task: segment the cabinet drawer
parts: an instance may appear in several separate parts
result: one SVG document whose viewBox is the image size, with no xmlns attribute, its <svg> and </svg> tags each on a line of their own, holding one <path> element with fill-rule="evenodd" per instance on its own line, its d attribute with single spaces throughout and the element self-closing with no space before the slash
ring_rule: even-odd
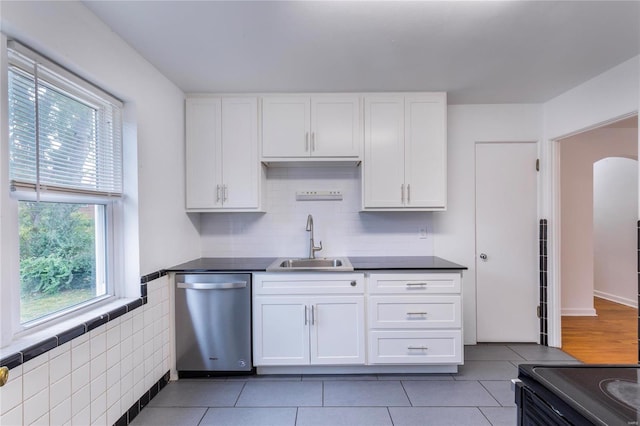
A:
<svg viewBox="0 0 640 426">
<path fill-rule="evenodd" d="M 316 272 L 306 273 L 288 273 L 264 273 L 254 274 L 253 285 L 253 290 L 255 295 L 282 294 L 292 295 L 301 294 L 364 294 L 364 275 L 361 273 Z"/>
<path fill-rule="evenodd" d="M 368 278 L 369 284 L 369 293 L 377 293 L 386 294 L 393 293 L 397 294 L 460 293 L 461 289 L 461 279 L 459 273 L 422 273 L 420 274 L 370 274 Z"/>
<path fill-rule="evenodd" d="M 461 297 L 453 296 L 371 296 L 369 300 L 368 315 L 370 328 L 461 328 Z"/>
<path fill-rule="evenodd" d="M 374 364 L 441 364 L 462 363 L 463 355 L 462 334 L 460 330 L 435 330 L 431 331 L 370 331 L 369 342 L 369 363 Z"/>
</svg>

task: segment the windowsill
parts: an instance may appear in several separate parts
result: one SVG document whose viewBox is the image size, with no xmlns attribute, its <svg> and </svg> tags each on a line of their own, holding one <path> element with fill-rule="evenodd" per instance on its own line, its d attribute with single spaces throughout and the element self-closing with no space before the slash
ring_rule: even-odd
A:
<svg viewBox="0 0 640 426">
<path fill-rule="evenodd" d="M 0 366 L 5 365 L 12 368 L 86 333 L 141 306 L 146 302 L 146 298 L 139 297 L 137 298 L 115 298 L 94 308 L 70 317 L 64 320 L 16 338 L 7 346 L 0 348 Z"/>
</svg>

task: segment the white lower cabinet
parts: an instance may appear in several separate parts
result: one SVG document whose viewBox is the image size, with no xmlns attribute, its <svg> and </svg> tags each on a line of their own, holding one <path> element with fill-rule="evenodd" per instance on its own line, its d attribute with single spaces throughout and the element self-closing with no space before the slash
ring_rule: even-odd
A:
<svg viewBox="0 0 640 426">
<path fill-rule="evenodd" d="M 254 362 L 255 366 L 352 365 L 365 363 L 365 339 L 364 278 L 362 274 L 323 273 L 301 274 L 266 274 L 254 274 L 253 323 L 253 340 Z M 339 294 L 330 295 L 332 291 Z"/>
<path fill-rule="evenodd" d="M 255 273 L 253 280 L 253 346 L 254 364 L 260 373 L 396 373 L 455 372 L 463 360 L 461 271 L 450 272 L 436 272 L 314 273 Z"/>
<path fill-rule="evenodd" d="M 447 364 L 458 365 L 463 363 L 461 273 L 372 273 L 367 276 L 368 290 L 368 364 L 391 364 L 395 365 L 418 364 Z"/>
</svg>

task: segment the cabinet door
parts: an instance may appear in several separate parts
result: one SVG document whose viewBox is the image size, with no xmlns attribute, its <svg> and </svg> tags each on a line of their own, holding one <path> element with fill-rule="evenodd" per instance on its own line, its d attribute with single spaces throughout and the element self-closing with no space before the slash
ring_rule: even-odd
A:
<svg viewBox="0 0 640 426">
<path fill-rule="evenodd" d="M 321 157 L 358 157 L 360 150 L 360 105 L 359 98 L 355 96 L 344 96 L 340 97 L 316 97 L 311 99 L 311 138 L 310 147 L 312 156 Z"/>
<path fill-rule="evenodd" d="M 402 207 L 404 200 L 403 190 L 404 186 L 404 124 L 404 97 L 375 97 L 365 98 L 365 151 L 363 167 L 364 171 L 364 207 L 378 208 L 393 207 Z"/>
<path fill-rule="evenodd" d="M 405 203 L 407 207 L 422 207 L 443 210 L 446 206 L 446 96 L 443 92 L 405 97 L 405 174 L 406 194 Z"/>
<path fill-rule="evenodd" d="M 289 96 L 291 97 L 264 97 L 262 101 L 262 157 L 308 157 L 310 153 L 310 102 L 308 97 Z"/>
<path fill-rule="evenodd" d="M 214 208 L 223 206 L 216 187 L 222 184 L 222 175 L 220 166 L 221 154 L 221 129 L 220 120 L 221 102 L 219 98 L 195 98 L 186 100 L 186 209 L 192 209 Z"/>
<path fill-rule="evenodd" d="M 334 364 L 365 364 L 365 353 L 364 296 L 341 296 L 339 297 L 318 297 L 311 299 L 311 365 Z"/>
<path fill-rule="evenodd" d="M 222 144 L 222 160 L 221 164 L 224 189 L 222 196 L 224 208 L 259 208 L 259 201 L 260 165 L 258 160 L 257 117 L 257 98 L 222 98 L 221 134 Z"/>
<path fill-rule="evenodd" d="M 309 365 L 309 335 L 310 313 L 305 299 L 298 297 L 270 297 L 254 297 L 253 316 L 253 346 L 254 364 L 258 366 L 279 365 Z"/>
</svg>

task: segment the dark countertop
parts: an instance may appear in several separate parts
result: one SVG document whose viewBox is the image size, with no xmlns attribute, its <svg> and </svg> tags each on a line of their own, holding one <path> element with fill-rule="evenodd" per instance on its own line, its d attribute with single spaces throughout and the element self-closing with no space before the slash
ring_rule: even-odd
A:
<svg viewBox="0 0 640 426">
<path fill-rule="evenodd" d="M 379 270 L 392 270 L 396 269 L 407 270 L 464 270 L 468 268 L 435 256 L 386 256 L 382 257 L 348 257 L 356 271 Z M 273 257 L 256 258 L 246 257 L 239 257 L 235 258 L 200 258 L 165 269 L 169 272 L 209 272 L 224 271 L 253 272 L 264 271 L 277 258 Z"/>
</svg>

